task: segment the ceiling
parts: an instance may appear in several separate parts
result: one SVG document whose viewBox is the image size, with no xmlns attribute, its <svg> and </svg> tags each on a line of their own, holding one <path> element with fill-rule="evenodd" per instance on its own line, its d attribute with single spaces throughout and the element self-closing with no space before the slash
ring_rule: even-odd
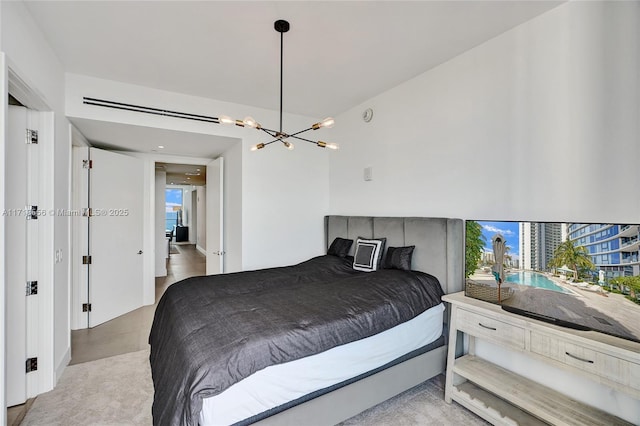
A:
<svg viewBox="0 0 640 426">
<path fill-rule="evenodd" d="M 207 158 L 216 158 L 238 140 L 234 138 L 185 132 L 117 123 L 77 118 L 69 118 L 72 122 L 91 143 L 95 147 L 112 150 L 147 152 L 169 155 L 174 155 Z"/>
<path fill-rule="evenodd" d="M 166 183 L 169 185 L 190 185 L 201 186 L 206 185 L 206 166 L 178 164 L 156 162 L 156 170 L 161 170 L 166 172 Z"/>
<path fill-rule="evenodd" d="M 284 37 L 284 111 L 320 118 L 337 115 L 494 37 L 562 3 L 558 1 L 260 1 L 253 2 L 237 1 L 54 1 L 25 1 L 27 7 L 63 65 L 65 71 L 225 101 L 277 110 L 279 106 L 279 34 L 273 28 L 273 21 L 286 18 L 292 28 Z M 98 123 L 80 127 L 81 132 L 97 130 Z M 111 143 L 103 133 L 102 143 Z"/>
</svg>

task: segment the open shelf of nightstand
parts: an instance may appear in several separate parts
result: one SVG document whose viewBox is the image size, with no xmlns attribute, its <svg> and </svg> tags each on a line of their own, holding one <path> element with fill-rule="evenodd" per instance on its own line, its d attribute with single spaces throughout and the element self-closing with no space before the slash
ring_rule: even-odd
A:
<svg viewBox="0 0 640 426">
<path fill-rule="evenodd" d="M 458 375 L 477 385 L 509 404 L 502 407 L 491 407 L 501 414 L 517 421 L 504 424 L 544 424 L 543 422 L 527 423 L 536 419 L 524 418 L 518 422 L 516 418 L 522 413 L 517 413 L 518 407 L 549 423 L 556 425 L 605 425 L 629 424 L 616 417 L 579 402 L 563 394 L 504 369 L 492 363 L 472 355 L 466 355 L 455 360 L 453 372 Z"/>
<path fill-rule="evenodd" d="M 495 425 L 505 425 L 512 426 L 516 425 L 527 426 L 546 426 L 546 423 L 534 417 L 515 406 L 478 386 L 470 381 L 466 381 L 453 387 L 453 399 L 457 402 L 475 413 L 488 420 Z"/>
</svg>

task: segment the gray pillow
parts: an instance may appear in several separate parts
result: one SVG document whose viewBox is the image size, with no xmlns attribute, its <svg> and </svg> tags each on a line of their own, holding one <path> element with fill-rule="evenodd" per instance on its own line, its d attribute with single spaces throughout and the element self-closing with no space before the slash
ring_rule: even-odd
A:
<svg viewBox="0 0 640 426">
<path fill-rule="evenodd" d="M 327 252 L 328 255 L 332 255 L 340 257 L 346 257 L 348 254 L 351 247 L 353 243 L 353 240 L 336 237 L 330 246 Z"/>
<path fill-rule="evenodd" d="M 383 264 L 383 268 L 388 269 L 411 270 L 412 256 L 415 246 L 407 246 L 405 247 L 389 247 L 386 254 Z"/>
</svg>

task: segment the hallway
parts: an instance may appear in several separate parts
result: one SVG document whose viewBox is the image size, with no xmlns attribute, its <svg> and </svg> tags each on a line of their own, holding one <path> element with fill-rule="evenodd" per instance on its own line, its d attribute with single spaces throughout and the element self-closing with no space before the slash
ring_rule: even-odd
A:
<svg viewBox="0 0 640 426">
<path fill-rule="evenodd" d="M 71 335 L 72 358 L 69 365 L 86 362 L 121 354 L 138 351 L 148 347 L 148 338 L 157 302 L 169 285 L 186 278 L 205 274 L 206 262 L 205 256 L 195 249 L 195 245 L 186 245 L 174 244 L 167 265 L 167 277 L 156 277 L 156 304 L 142 307 L 98 326 L 91 329 L 72 330 Z"/>
</svg>

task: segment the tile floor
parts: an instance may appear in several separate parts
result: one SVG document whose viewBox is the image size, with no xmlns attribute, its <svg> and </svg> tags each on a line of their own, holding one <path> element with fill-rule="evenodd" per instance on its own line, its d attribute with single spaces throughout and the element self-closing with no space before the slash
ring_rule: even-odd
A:
<svg viewBox="0 0 640 426">
<path fill-rule="evenodd" d="M 142 307 L 91 329 L 75 330 L 71 332 L 71 348 L 72 354 L 71 365 L 144 349 L 148 347 L 147 341 L 156 305 Z M 195 245 L 181 244 L 173 244 L 173 249 L 167 264 L 167 277 L 156 278 L 156 303 L 169 285 L 186 278 L 205 274 L 206 266 L 206 259 L 204 255 L 195 249 Z M 29 400 L 26 404 L 9 408 L 7 412 L 7 425 L 18 426 L 33 400 Z"/>
</svg>

